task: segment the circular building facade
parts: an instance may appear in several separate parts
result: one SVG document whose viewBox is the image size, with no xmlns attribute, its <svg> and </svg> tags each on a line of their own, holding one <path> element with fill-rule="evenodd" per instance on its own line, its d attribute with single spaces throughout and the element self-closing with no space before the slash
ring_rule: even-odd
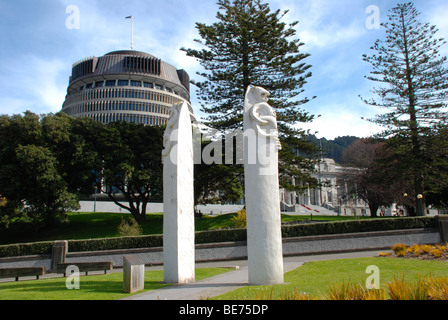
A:
<svg viewBox="0 0 448 320">
<path fill-rule="evenodd" d="M 100 57 L 87 58 L 77 62 L 73 66 L 66 97 L 62 111 L 73 117 L 90 117 L 105 124 L 117 121 L 133 122 L 148 125 L 165 125 L 169 117 L 170 108 L 173 104 L 190 100 L 189 75 L 183 70 L 179 70 L 155 57 L 143 52 L 126 50 L 112 52 Z"/>
</svg>

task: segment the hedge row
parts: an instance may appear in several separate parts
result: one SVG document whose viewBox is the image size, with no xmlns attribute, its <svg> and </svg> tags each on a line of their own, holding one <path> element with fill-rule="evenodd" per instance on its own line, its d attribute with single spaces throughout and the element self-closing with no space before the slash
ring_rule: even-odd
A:
<svg viewBox="0 0 448 320">
<path fill-rule="evenodd" d="M 25 256 L 32 255 L 51 254 L 54 241 L 48 241 L 46 242 L 24 243 L 17 244 L 3 245 L 0 246 L 0 257 L 8 257 Z"/>
<path fill-rule="evenodd" d="M 358 220 L 323 223 L 318 223 L 301 225 L 283 226 L 282 229 L 282 234 L 283 238 L 299 237 L 306 236 L 321 235 L 338 234 L 364 232 L 383 231 L 406 229 L 429 228 L 437 228 L 435 217 L 408 217 L 406 218 L 387 218 L 363 220 Z"/>
<path fill-rule="evenodd" d="M 282 226 L 282 234 L 284 238 L 318 235 L 338 234 L 375 231 L 380 231 L 423 228 L 437 228 L 435 217 L 413 217 L 411 218 L 402 218 L 380 219 L 317 223 L 292 225 L 286 225 Z M 159 247 L 163 246 L 163 235 L 151 235 L 147 236 L 79 240 L 69 240 L 68 243 L 69 252 L 99 251 L 138 248 L 142 248 Z M 223 229 L 221 230 L 215 230 L 196 232 L 195 239 L 197 244 L 239 241 L 246 241 L 247 238 L 245 229 Z M 53 242 L 40 242 L 36 243 L 5 245 L 0 246 L 0 257 L 7 257 L 46 254 L 51 254 Z"/>
</svg>

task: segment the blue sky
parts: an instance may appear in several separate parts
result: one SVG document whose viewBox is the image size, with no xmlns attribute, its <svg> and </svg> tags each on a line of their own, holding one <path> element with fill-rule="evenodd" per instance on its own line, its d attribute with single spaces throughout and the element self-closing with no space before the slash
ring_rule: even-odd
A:
<svg viewBox="0 0 448 320">
<path fill-rule="evenodd" d="M 134 49 L 150 53 L 179 68 L 187 70 L 191 78 L 200 80 L 195 74 L 200 68 L 199 63 L 178 49 L 182 47 L 197 48 L 193 40 L 199 38 L 194 22 L 213 23 L 218 9 L 215 0 L 106 0 L 0 0 L 0 27 L 1 31 L 0 62 L 0 114 L 16 114 L 29 110 L 40 114 L 60 111 L 64 100 L 72 65 L 77 61 L 90 56 L 100 56 L 112 51 L 130 48 L 131 22 L 124 17 L 134 15 Z M 304 96 L 318 96 L 315 100 L 303 106 L 304 110 L 321 117 L 303 127 L 317 133 L 318 137 L 334 138 L 338 136 L 351 135 L 365 137 L 377 132 L 380 128 L 360 118 L 368 118 L 383 111 L 364 105 L 358 96 L 369 97 L 374 84 L 363 77 L 370 73 L 370 66 L 362 60 L 362 54 L 371 52 L 370 48 L 376 39 L 384 37 L 384 30 L 366 28 L 366 20 L 373 14 L 365 10 L 371 5 L 378 6 L 381 22 L 386 22 L 389 9 L 404 1 L 377 0 L 268 0 L 272 9 L 290 9 L 285 22 L 301 21 L 296 28 L 299 37 L 305 44 L 303 51 L 312 54 L 306 62 L 311 65 L 313 74 L 305 88 Z M 440 29 L 438 37 L 448 38 L 448 2 L 444 0 L 415 0 L 415 5 L 420 12 L 422 21 L 436 25 Z M 69 6 L 76 6 L 79 10 L 79 28 L 67 28 L 67 21 L 72 15 L 66 11 Z M 192 104 L 197 114 L 201 117 L 194 87 L 192 87 Z M 448 45 L 444 45 L 442 55 L 448 55 Z"/>
</svg>

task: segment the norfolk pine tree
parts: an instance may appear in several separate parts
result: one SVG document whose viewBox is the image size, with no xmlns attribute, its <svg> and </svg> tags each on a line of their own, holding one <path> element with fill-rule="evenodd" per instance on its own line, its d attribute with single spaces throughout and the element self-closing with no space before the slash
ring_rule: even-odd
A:
<svg viewBox="0 0 448 320">
<path fill-rule="evenodd" d="M 399 140 L 401 148 L 406 154 L 401 156 L 402 161 L 406 161 L 409 173 L 413 180 L 414 194 L 425 196 L 425 188 L 429 187 L 426 180 L 435 170 L 433 157 L 430 150 L 425 147 L 425 139 L 429 136 L 437 134 L 438 127 L 446 121 L 447 115 L 446 111 L 448 92 L 448 85 L 447 81 L 448 71 L 445 67 L 446 59 L 439 54 L 440 47 L 445 44 L 445 40 L 436 38 L 437 28 L 428 23 L 424 24 L 419 21 L 419 13 L 412 3 L 399 4 L 391 10 L 388 23 L 382 24 L 386 32 L 386 41 L 377 40 L 372 49 L 378 53 L 371 56 L 364 55 L 364 61 L 368 62 L 374 67 L 367 79 L 384 84 L 378 88 L 374 88 L 372 92 L 379 96 L 379 100 L 371 99 L 363 99 L 367 104 L 387 109 L 386 113 L 378 115 L 370 121 L 386 127 L 382 135 L 395 143 Z M 416 200 L 417 208 L 417 215 L 425 215 L 425 197 Z"/>
<path fill-rule="evenodd" d="M 304 91 L 303 87 L 311 75 L 310 66 L 303 61 L 310 55 L 300 51 L 304 44 L 297 39 L 295 27 L 299 22 L 288 24 L 281 21 L 288 11 L 271 11 L 269 5 L 260 0 L 218 0 L 219 10 L 217 14 L 218 22 L 208 25 L 201 23 L 195 24 L 201 38 L 195 41 L 205 48 L 201 50 L 181 48 L 189 56 L 197 58 L 205 71 L 196 73 L 206 79 L 202 82 L 192 81 L 197 87 L 197 93 L 201 106 L 201 111 L 208 115 L 205 124 L 223 132 L 227 130 L 242 129 L 245 92 L 249 84 L 263 87 L 271 93 L 269 103 L 276 109 L 279 133 L 282 145 L 280 153 L 280 184 L 290 190 L 301 190 L 301 186 L 294 186 L 291 182 L 292 177 L 304 184 L 316 185 L 316 180 L 310 177 L 309 172 L 313 170 L 313 161 L 307 158 L 316 152 L 315 147 L 305 139 L 309 132 L 297 128 L 297 124 L 313 121 L 314 117 L 299 107 L 311 100 L 305 97 L 298 98 Z M 298 156 L 299 152 L 308 157 Z"/>
</svg>

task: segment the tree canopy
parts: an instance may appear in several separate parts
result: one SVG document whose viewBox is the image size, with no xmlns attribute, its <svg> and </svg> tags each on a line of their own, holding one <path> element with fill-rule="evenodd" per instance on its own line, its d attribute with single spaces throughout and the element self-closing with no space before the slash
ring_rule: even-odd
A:
<svg viewBox="0 0 448 320">
<path fill-rule="evenodd" d="M 428 148 L 429 137 L 437 135 L 440 127 L 446 123 L 447 118 L 448 84 L 447 80 L 448 72 L 446 65 L 447 58 L 440 55 L 440 47 L 446 43 L 444 39 L 436 37 L 438 30 L 435 26 L 420 21 L 420 14 L 411 2 L 398 5 L 392 9 L 389 18 L 389 22 L 382 24 L 386 33 L 385 40 L 377 40 L 371 49 L 376 53 L 372 55 L 364 55 L 364 60 L 372 65 L 371 75 L 366 78 L 381 85 L 372 90 L 378 99 L 364 99 L 365 102 L 373 106 L 385 108 L 387 111 L 378 115 L 372 121 L 385 127 L 382 137 L 393 137 L 389 141 L 395 145 L 402 153 L 401 160 L 404 164 L 403 168 L 412 175 L 414 196 L 416 197 L 418 215 L 425 215 L 425 197 L 431 185 L 428 179 L 438 167 L 436 158 L 432 148 Z"/>
<path fill-rule="evenodd" d="M 289 11 L 272 11 L 269 5 L 261 0 L 218 0 L 217 4 L 219 8 L 216 17 L 218 21 L 210 25 L 198 22 L 196 26 L 201 39 L 194 40 L 202 49 L 193 49 L 181 48 L 189 56 L 197 58 L 204 70 L 196 74 L 203 80 L 193 82 L 197 87 L 197 95 L 201 105 L 201 111 L 207 114 L 206 125 L 224 132 L 230 130 L 241 129 L 243 125 L 243 114 L 245 93 L 249 85 L 261 86 L 270 92 L 270 104 L 276 109 L 280 139 L 283 147 L 279 154 L 280 160 L 280 182 L 283 187 L 300 190 L 300 185 L 291 184 L 293 180 L 315 185 L 317 181 L 308 175 L 314 168 L 314 162 L 310 160 L 318 150 L 305 138 L 309 132 L 300 129 L 300 123 L 313 121 L 314 117 L 300 107 L 311 99 L 303 96 L 306 81 L 312 76 L 309 65 L 305 61 L 310 55 L 302 51 L 304 44 L 297 36 L 296 27 L 299 22 L 287 23 L 281 21 Z"/>
</svg>

